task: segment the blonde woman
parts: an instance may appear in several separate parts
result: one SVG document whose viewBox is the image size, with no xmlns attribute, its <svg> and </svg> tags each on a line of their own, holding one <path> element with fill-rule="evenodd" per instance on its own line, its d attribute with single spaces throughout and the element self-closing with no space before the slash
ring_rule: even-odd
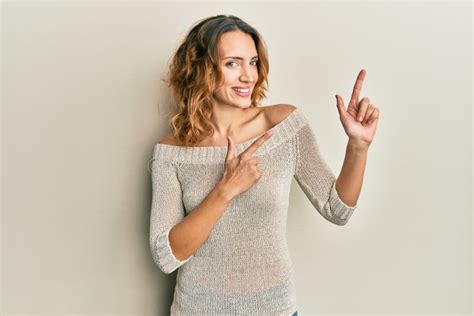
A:
<svg viewBox="0 0 474 316">
<path fill-rule="evenodd" d="M 360 193 L 368 148 L 374 136 L 379 112 L 366 98 L 359 101 L 359 94 L 366 71 L 360 72 L 347 112 L 341 97 L 337 97 L 337 106 L 341 121 L 349 139 L 342 171 L 337 179 L 322 157 L 313 131 L 301 109 L 289 104 L 263 106 L 259 103 L 265 96 L 269 66 L 267 51 L 261 35 L 247 23 L 233 15 L 217 15 L 199 21 L 194 25 L 178 48 L 171 61 L 168 83 L 172 87 L 175 110 L 170 119 L 171 133 L 155 144 L 151 166 L 153 192 L 150 225 L 150 246 L 154 261 L 164 273 L 178 272 L 170 315 L 297 315 L 297 305 L 294 272 L 285 236 L 290 187 L 294 177 L 317 211 L 327 220 L 337 225 L 345 225 L 353 213 Z"/>
</svg>

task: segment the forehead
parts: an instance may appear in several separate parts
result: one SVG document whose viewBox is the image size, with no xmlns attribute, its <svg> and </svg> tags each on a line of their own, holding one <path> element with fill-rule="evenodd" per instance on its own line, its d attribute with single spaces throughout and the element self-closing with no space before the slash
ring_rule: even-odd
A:
<svg viewBox="0 0 474 316">
<path fill-rule="evenodd" d="M 220 57 L 234 56 L 238 56 L 246 58 L 252 58 L 253 56 L 257 56 L 257 52 L 255 44 L 251 35 L 244 33 L 240 31 L 231 31 L 223 34 L 220 38 L 218 44 L 218 49 Z"/>
</svg>

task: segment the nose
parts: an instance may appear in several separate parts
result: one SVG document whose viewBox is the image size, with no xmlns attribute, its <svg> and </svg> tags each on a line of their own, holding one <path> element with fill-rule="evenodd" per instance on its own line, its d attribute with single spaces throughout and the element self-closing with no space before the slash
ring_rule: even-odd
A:
<svg viewBox="0 0 474 316">
<path fill-rule="evenodd" d="M 251 82 L 255 81 L 254 80 L 254 76 L 253 72 L 255 72 L 249 67 L 251 66 L 244 66 L 243 68 L 242 66 L 241 76 L 240 76 L 242 81 Z M 255 76 L 256 78 L 256 75 Z"/>
</svg>

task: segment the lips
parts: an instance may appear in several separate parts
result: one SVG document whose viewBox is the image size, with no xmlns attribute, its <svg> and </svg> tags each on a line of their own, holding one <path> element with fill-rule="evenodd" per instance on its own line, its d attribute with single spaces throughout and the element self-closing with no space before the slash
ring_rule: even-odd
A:
<svg viewBox="0 0 474 316">
<path fill-rule="evenodd" d="M 246 91 L 239 91 L 235 88 L 231 88 L 233 89 L 235 94 L 237 94 L 237 95 L 242 97 L 246 97 L 250 95 L 250 88 L 247 88 Z"/>
<path fill-rule="evenodd" d="M 231 89 L 234 89 L 232 90 L 238 91 L 242 93 L 246 93 L 250 91 L 250 88 L 235 87 Z"/>
</svg>

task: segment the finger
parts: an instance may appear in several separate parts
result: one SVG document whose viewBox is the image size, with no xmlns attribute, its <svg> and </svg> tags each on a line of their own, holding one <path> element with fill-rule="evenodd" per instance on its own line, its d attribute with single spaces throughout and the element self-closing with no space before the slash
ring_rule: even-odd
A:
<svg viewBox="0 0 474 316">
<path fill-rule="evenodd" d="M 371 120 L 369 124 L 368 125 L 368 126 L 372 126 L 374 123 L 376 126 L 379 120 L 379 118 L 374 118 L 376 119 Z"/>
<path fill-rule="evenodd" d="M 344 103 L 343 98 L 339 95 L 336 94 L 336 98 L 338 101 L 337 105 L 339 113 L 341 116 L 341 112 L 345 114 L 346 113 L 350 114 L 353 118 L 357 117 L 357 108 L 353 106 L 350 106 L 350 102 L 346 111 L 346 107 Z"/>
<path fill-rule="evenodd" d="M 370 119 L 369 120 L 368 124 L 370 125 L 375 122 L 377 122 L 379 118 L 380 112 L 378 108 L 375 108 L 375 110 Z"/>
<path fill-rule="evenodd" d="M 259 157 L 257 156 L 254 156 L 248 160 L 253 164 L 258 164 L 259 160 Z"/>
<path fill-rule="evenodd" d="M 253 143 L 244 151 L 241 153 L 240 157 L 246 159 L 250 157 L 265 141 L 271 137 L 272 133 L 272 131 L 267 131 L 266 133 L 259 138 Z"/>
<path fill-rule="evenodd" d="M 363 68 L 359 73 L 355 83 L 351 97 L 349 104 L 353 104 L 354 105 L 359 103 L 359 98 L 360 92 L 362 88 L 363 82 L 365 78 L 366 71 Z"/>
<path fill-rule="evenodd" d="M 360 101 L 359 108 L 357 114 L 357 121 L 362 122 L 364 118 L 368 107 L 370 103 L 370 101 L 369 99 L 365 97 Z"/>
<path fill-rule="evenodd" d="M 337 94 L 335 95 L 336 99 L 336 103 L 338 111 L 340 116 L 343 117 L 346 111 L 346 108 L 345 108 L 343 99 Z"/>
<path fill-rule="evenodd" d="M 227 136 L 228 144 L 226 157 L 226 161 L 229 161 L 235 157 L 235 145 L 233 139 L 229 136 Z"/>
<path fill-rule="evenodd" d="M 256 165 L 257 163 L 257 159 L 255 158 L 259 158 L 257 156 L 253 156 L 247 159 L 241 159 L 241 161 L 244 161 L 247 167 L 251 167 Z"/>
<path fill-rule="evenodd" d="M 375 110 L 375 106 L 374 108 L 373 104 L 369 104 L 368 108 L 365 114 L 364 118 L 362 122 L 363 125 L 368 124 L 369 120 L 372 118 L 372 114 L 373 114 Z"/>
</svg>

